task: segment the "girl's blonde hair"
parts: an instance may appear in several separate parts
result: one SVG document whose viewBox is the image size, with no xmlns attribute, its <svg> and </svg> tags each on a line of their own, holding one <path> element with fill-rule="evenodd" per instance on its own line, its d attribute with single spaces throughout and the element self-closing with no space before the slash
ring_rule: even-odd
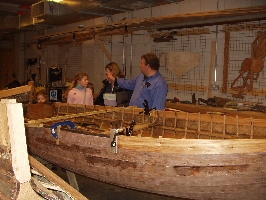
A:
<svg viewBox="0 0 266 200">
<path fill-rule="evenodd" d="M 66 96 L 63 98 L 67 99 L 67 98 L 69 91 L 77 85 L 78 80 L 80 80 L 84 77 L 87 76 L 88 79 L 88 75 L 86 73 L 82 72 L 78 72 L 75 76 L 73 80 L 67 89 L 64 96 Z"/>
<path fill-rule="evenodd" d="M 41 95 L 45 97 L 46 100 L 48 98 L 45 90 L 41 90 L 35 93 L 35 98 L 36 100 L 38 96 Z"/>
<path fill-rule="evenodd" d="M 117 63 L 113 62 L 110 63 L 105 66 L 105 70 L 107 69 L 111 72 L 112 72 L 114 77 L 124 78 L 125 76 L 121 69 L 119 67 Z"/>
</svg>

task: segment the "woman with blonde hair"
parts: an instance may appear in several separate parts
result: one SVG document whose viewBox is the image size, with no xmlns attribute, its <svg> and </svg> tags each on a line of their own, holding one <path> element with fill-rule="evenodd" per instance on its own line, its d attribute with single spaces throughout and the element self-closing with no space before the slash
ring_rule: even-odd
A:
<svg viewBox="0 0 266 200">
<path fill-rule="evenodd" d="M 128 106 L 132 92 L 132 91 L 118 87 L 113 86 L 115 84 L 110 82 L 105 79 L 105 80 L 101 81 L 103 82 L 103 87 L 100 91 L 94 102 L 95 105 L 118 106 L 119 107 L 125 106 Z M 111 62 L 105 66 L 106 73 L 110 73 L 115 77 L 122 78 L 126 77 L 122 71 L 119 67 L 117 63 L 113 62 Z"/>
<path fill-rule="evenodd" d="M 74 104 L 80 104 L 89 105 L 93 105 L 93 99 L 92 90 L 89 88 L 87 88 L 88 84 L 88 76 L 87 74 L 83 72 L 80 72 L 75 75 L 74 80 L 69 87 L 66 93 L 67 97 L 67 103 Z"/>
</svg>

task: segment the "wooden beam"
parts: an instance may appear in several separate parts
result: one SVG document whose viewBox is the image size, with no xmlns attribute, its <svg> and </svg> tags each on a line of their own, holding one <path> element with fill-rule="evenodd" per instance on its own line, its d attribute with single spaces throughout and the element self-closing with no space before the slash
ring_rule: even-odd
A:
<svg viewBox="0 0 266 200">
<path fill-rule="evenodd" d="M 15 103 L 14 104 L 12 100 L 10 100 L 11 103 L 6 103 L 7 109 L 7 114 L 9 131 L 11 148 L 12 160 L 12 164 L 15 175 L 17 180 L 21 183 L 23 183 L 29 181 L 31 177 L 30 170 L 26 141 L 24 122 L 22 103 Z"/>
<path fill-rule="evenodd" d="M 227 25 L 223 27 L 223 31 L 228 32 L 244 31 L 259 30 L 263 31 L 265 29 L 266 25 L 266 23 L 253 24 L 248 22 L 247 23 L 239 25 L 240 24 L 234 25 Z"/>
<path fill-rule="evenodd" d="M 1 150 L 3 155 L 1 159 L 2 164 L 1 165 L 0 198 L 3 199 L 13 199 L 22 200 L 26 199 L 31 200 L 39 200 L 43 199 L 33 190 L 30 184 L 31 176 L 28 157 L 26 142 L 24 122 L 22 105 L 20 103 L 16 103 L 16 99 L 2 99 L 0 105 L 1 118 L 0 119 L 1 129 L 0 133 L 1 137 Z M 7 151 L 5 153 L 3 146 L 6 146 Z M 9 177 L 6 183 L 4 183 L 6 177 Z"/>
<path fill-rule="evenodd" d="M 95 40 L 96 42 L 102 50 L 108 59 L 110 63 L 111 61 L 112 63 L 112 56 L 111 55 L 105 47 L 102 41 L 100 40 L 96 37 L 95 36 Z"/>
<path fill-rule="evenodd" d="M 36 159 L 29 155 L 29 160 L 31 167 L 32 167 L 38 171 L 50 181 L 57 185 L 72 196 L 75 200 L 86 200 L 87 198 L 80 193 L 67 183 L 58 176 L 51 171 L 39 162 Z"/>
<path fill-rule="evenodd" d="M 135 107 L 131 106 L 128 106 L 130 107 L 114 107 L 116 108 L 111 107 L 110 109 L 101 110 L 97 111 L 83 112 L 85 113 L 69 114 L 67 115 L 54 117 L 41 119 L 33 120 L 28 121 L 25 125 L 27 126 L 30 125 L 30 126 L 34 124 L 38 126 L 39 126 L 40 123 L 50 122 L 51 121 L 55 121 L 64 120 L 77 117 L 90 116 L 96 115 L 98 114 L 102 114 L 106 113 L 111 112 L 122 110 L 129 110 Z M 72 106 L 75 105 L 79 105 L 77 104 L 72 104 Z"/>
<path fill-rule="evenodd" d="M 33 100 L 34 84 L 34 81 L 29 81 L 28 84 L 29 87 L 30 85 L 30 92 L 29 96 L 30 95 L 29 97 L 30 101 L 29 99 L 29 104 L 31 104 Z"/>
<path fill-rule="evenodd" d="M 168 84 L 168 88 L 170 89 L 177 90 L 192 91 L 205 92 L 207 91 L 207 87 L 205 86 L 187 85 L 189 84 L 184 85 L 180 84 Z"/>
<path fill-rule="evenodd" d="M 194 13 L 189 13 L 150 18 L 146 19 L 140 19 L 138 18 L 122 20 L 120 21 L 102 24 L 90 26 L 86 28 L 81 29 L 77 29 L 37 36 L 32 39 L 37 41 L 39 40 L 50 39 L 42 43 L 47 44 L 52 44 L 56 40 L 61 40 L 61 38 L 66 38 L 65 42 L 67 43 L 73 40 L 72 36 L 75 31 L 77 35 L 84 32 L 86 36 L 80 40 L 86 41 L 84 40 L 94 39 L 90 35 L 93 31 L 97 35 L 119 35 L 124 34 L 124 26 L 127 25 L 129 33 L 140 30 L 147 30 L 162 29 L 160 30 L 178 29 L 192 27 L 202 27 L 207 25 L 220 24 L 225 24 L 243 22 L 253 20 L 253 21 L 262 19 L 266 17 L 266 6 L 261 6 L 257 7 L 251 7 L 230 9 L 224 10 L 204 12 Z"/>
<path fill-rule="evenodd" d="M 66 170 L 66 172 L 69 182 L 70 185 L 78 191 L 79 191 L 79 187 L 77 182 L 75 173 L 74 173 L 70 171 Z"/>
<path fill-rule="evenodd" d="M 29 82 L 29 85 L 18 87 L 10 89 L 5 90 L 1 90 L 0 93 L 0 98 L 6 97 L 14 95 L 28 92 L 32 93 L 33 89 L 33 82 Z"/>
<path fill-rule="evenodd" d="M 260 89 L 262 90 L 254 89 L 253 90 L 249 92 L 245 91 L 244 90 L 242 94 L 244 95 L 255 96 L 260 96 L 265 97 L 266 95 L 266 90 Z M 231 88 L 227 88 L 227 93 L 232 94 L 237 94 L 240 92 L 238 91 L 232 90 Z M 220 91 L 221 92 L 222 92 L 221 88 Z"/>
<path fill-rule="evenodd" d="M 179 36 L 192 35 L 209 34 L 210 34 L 209 28 L 202 28 L 196 27 L 198 28 L 194 28 L 183 30 L 179 30 L 175 32 L 171 32 L 167 31 L 168 32 L 162 31 L 154 32 L 149 36 L 152 38 L 156 38 L 164 36 L 166 37 L 169 36 Z"/>
<path fill-rule="evenodd" d="M 39 56 L 43 58 L 44 57 L 41 51 L 37 48 L 36 44 L 32 44 L 32 48 L 36 51 Z"/>
</svg>

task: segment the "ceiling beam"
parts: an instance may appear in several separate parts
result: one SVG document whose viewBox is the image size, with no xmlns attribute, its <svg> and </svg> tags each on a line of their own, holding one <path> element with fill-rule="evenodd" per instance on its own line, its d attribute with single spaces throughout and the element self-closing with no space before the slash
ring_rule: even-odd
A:
<svg viewBox="0 0 266 200">
<path fill-rule="evenodd" d="M 99 36 L 103 35 L 107 36 L 125 34 L 125 25 L 127 26 L 128 34 L 130 34 L 135 31 L 142 30 L 159 30 L 176 29 L 180 29 L 186 27 L 197 27 L 208 26 L 218 24 L 235 24 L 241 22 L 245 22 L 255 20 L 259 20 L 266 19 L 266 6 L 262 6 L 258 7 L 254 7 L 231 9 L 218 11 L 195 13 L 174 15 L 168 16 L 148 18 L 149 19 L 141 19 L 137 18 L 131 19 L 127 19 L 115 22 L 97 25 L 92 26 L 81 29 L 70 30 L 62 32 L 44 35 L 38 36 L 32 39 L 36 41 L 41 40 L 45 38 L 49 38 L 50 42 L 56 40 L 69 37 L 71 35 L 75 32 L 77 37 L 81 33 L 84 35 L 91 35 L 92 33 Z M 84 37 L 84 41 L 90 38 L 88 37 Z"/>
</svg>

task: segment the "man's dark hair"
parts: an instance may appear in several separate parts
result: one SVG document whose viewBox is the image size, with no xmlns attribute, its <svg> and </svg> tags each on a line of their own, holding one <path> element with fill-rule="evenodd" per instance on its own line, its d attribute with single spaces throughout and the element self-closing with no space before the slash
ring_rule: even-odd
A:
<svg viewBox="0 0 266 200">
<path fill-rule="evenodd" d="M 145 65 L 148 65 L 149 64 L 151 68 L 151 69 L 156 70 L 158 71 L 160 66 L 159 58 L 153 53 L 147 53 L 143 55 L 142 54 L 141 59 L 144 58 L 145 60 Z"/>
</svg>

